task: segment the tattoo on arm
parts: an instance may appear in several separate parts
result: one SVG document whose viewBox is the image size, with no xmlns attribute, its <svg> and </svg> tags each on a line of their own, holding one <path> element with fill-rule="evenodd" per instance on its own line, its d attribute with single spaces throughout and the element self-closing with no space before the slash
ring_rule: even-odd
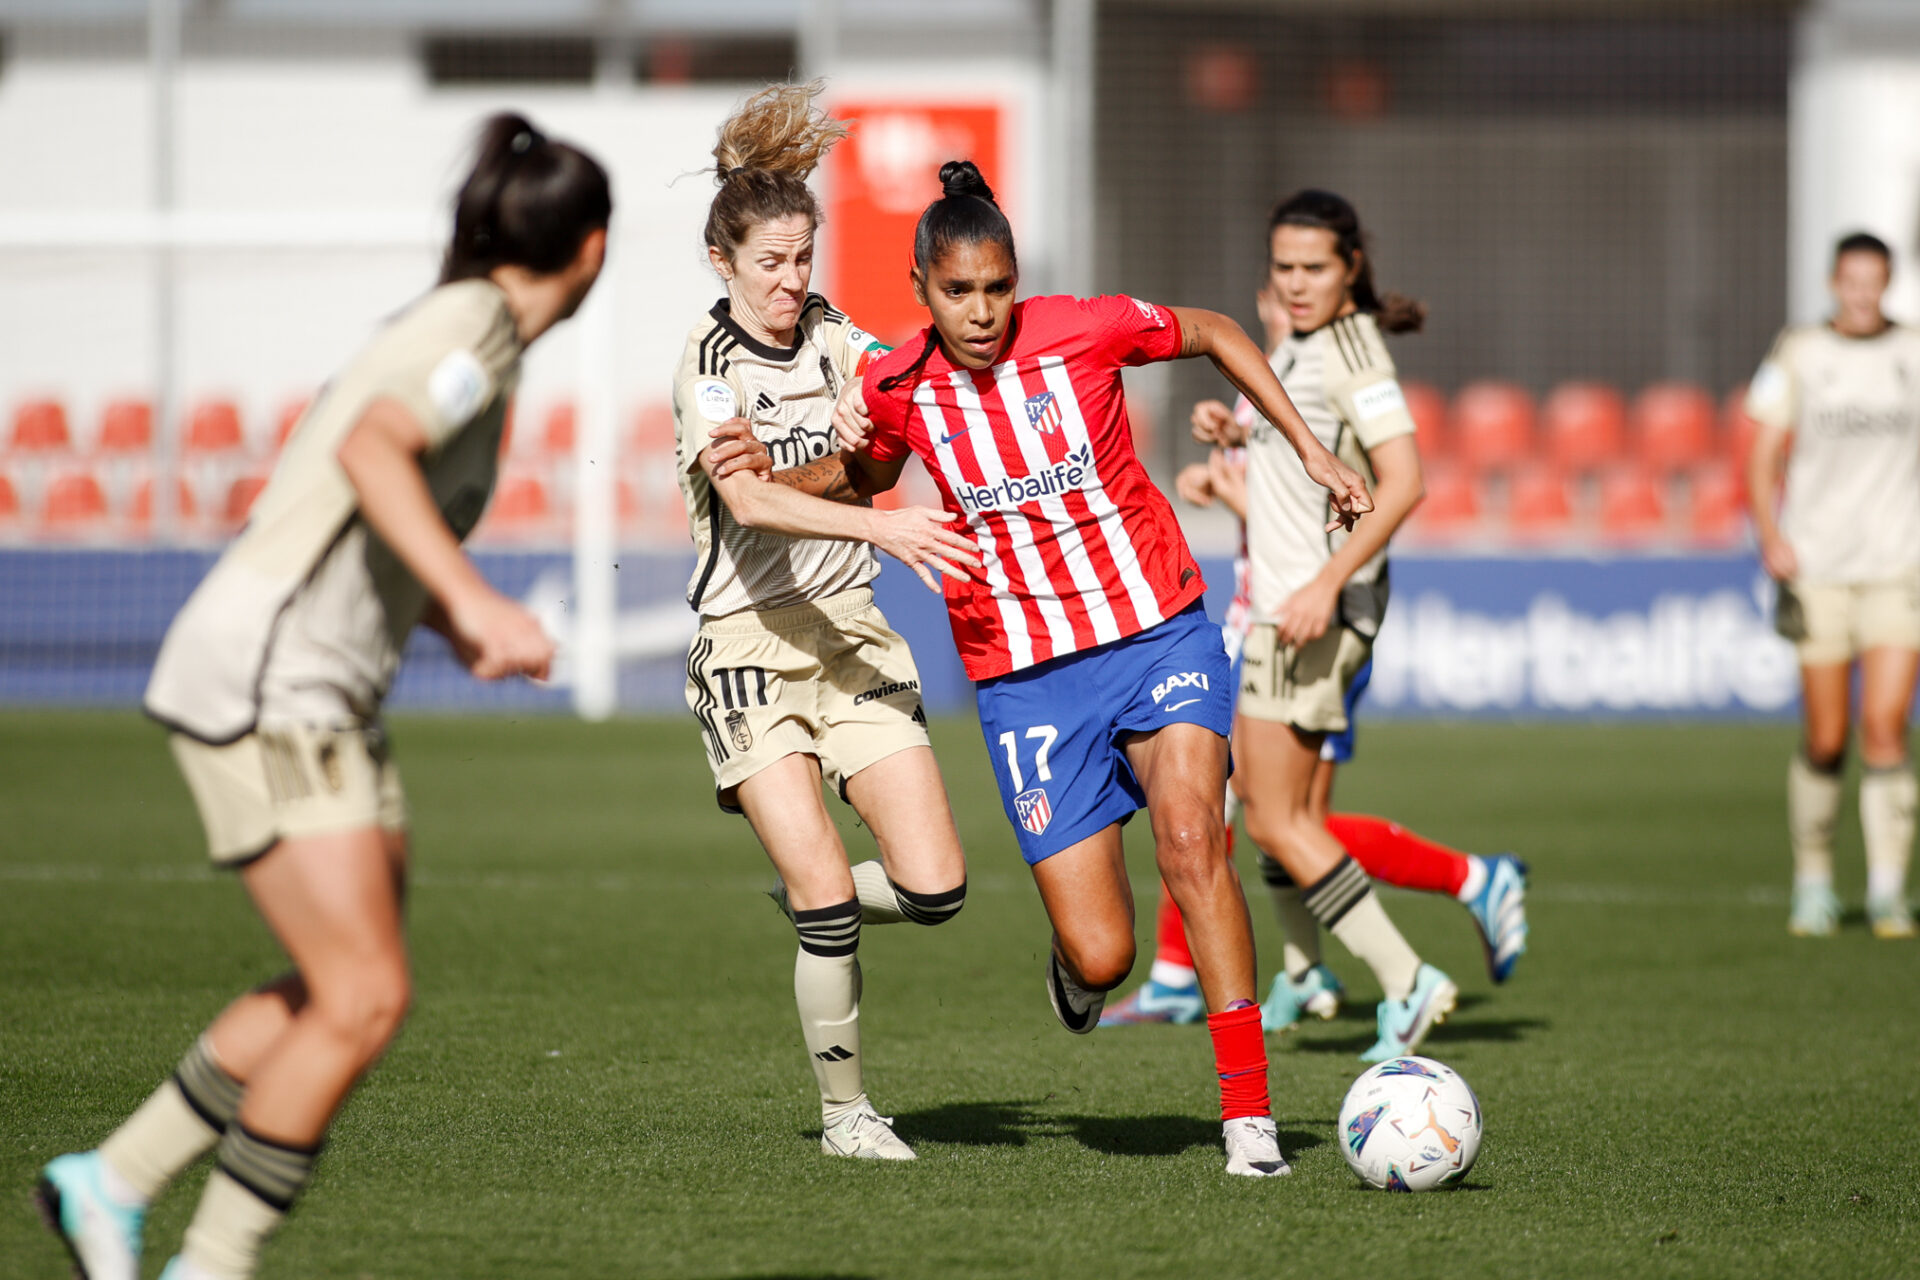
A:
<svg viewBox="0 0 1920 1280">
<path fill-rule="evenodd" d="M 796 467 L 774 472 L 770 478 L 775 482 L 835 502 L 851 503 L 860 501 L 860 496 L 840 457 L 832 455 Z"/>
<path fill-rule="evenodd" d="M 1204 348 L 1200 322 L 1190 319 L 1183 329 L 1180 353 L 1180 358 L 1188 358 L 1200 354 Z"/>
</svg>

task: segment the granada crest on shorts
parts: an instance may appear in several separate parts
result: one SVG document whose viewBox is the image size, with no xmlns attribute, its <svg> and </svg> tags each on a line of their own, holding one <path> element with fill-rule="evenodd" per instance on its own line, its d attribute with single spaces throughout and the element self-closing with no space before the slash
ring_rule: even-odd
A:
<svg viewBox="0 0 1920 1280">
<path fill-rule="evenodd" d="M 736 749 L 744 754 L 752 748 L 753 738 L 747 725 L 745 711 L 736 709 L 726 716 L 726 725 L 730 737 Z"/>
<path fill-rule="evenodd" d="M 1044 788 L 1035 788 L 1021 793 L 1015 797 L 1014 804 L 1017 816 L 1022 827 L 1036 836 L 1044 833 L 1051 819 L 1051 806 Z"/>
</svg>

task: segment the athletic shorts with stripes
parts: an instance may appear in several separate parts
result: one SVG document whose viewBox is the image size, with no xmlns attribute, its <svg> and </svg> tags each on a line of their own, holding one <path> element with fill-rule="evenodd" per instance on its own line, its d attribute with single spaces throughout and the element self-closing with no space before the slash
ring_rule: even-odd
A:
<svg viewBox="0 0 1920 1280">
<path fill-rule="evenodd" d="M 1372 642 L 1351 628 L 1334 625 L 1316 639 L 1299 646 L 1282 645 L 1274 624 L 1256 623 L 1249 631 L 1241 658 L 1238 712 L 1251 719 L 1289 724 L 1302 731 L 1336 734 L 1346 731 L 1350 724 L 1349 690 L 1371 657 Z"/>
<path fill-rule="evenodd" d="M 279 840 L 376 827 L 392 833 L 406 829 L 406 801 L 382 730 L 376 723 L 342 726 L 286 725 L 259 729 L 231 743 L 213 745 L 177 732 L 170 736 L 170 748 L 192 794 L 208 840 L 210 857 L 218 866 L 237 867 L 266 854 Z"/>
<path fill-rule="evenodd" d="M 845 800 L 847 780 L 891 754 L 928 743 L 919 676 L 910 649 L 873 604 L 871 589 L 862 587 L 799 606 L 705 618 L 688 654 L 686 699 L 701 727 L 721 809 L 738 814 L 737 789 L 741 783 L 790 754 L 816 756 L 825 779 Z"/>
</svg>

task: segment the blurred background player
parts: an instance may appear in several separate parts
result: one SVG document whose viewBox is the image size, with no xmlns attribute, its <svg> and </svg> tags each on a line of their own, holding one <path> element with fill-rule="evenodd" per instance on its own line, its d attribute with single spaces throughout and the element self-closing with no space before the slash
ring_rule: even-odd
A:
<svg viewBox="0 0 1920 1280">
<path fill-rule="evenodd" d="M 1905 890 L 1915 830 L 1916 784 L 1908 754 L 1909 713 L 1920 663 L 1920 332 L 1889 321 L 1880 307 L 1893 270 L 1891 249 L 1875 236 L 1859 232 L 1838 241 L 1829 283 L 1836 309 L 1828 322 L 1784 329 L 1750 384 L 1745 410 L 1758 426 L 1748 464 L 1750 505 L 1764 570 L 1779 583 L 1777 629 L 1796 645 L 1801 670 L 1805 740 L 1788 767 L 1787 810 L 1794 865 L 1789 931 L 1798 936 L 1826 936 L 1837 929 L 1840 905 L 1832 887 L 1832 838 L 1841 800 L 1854 667 L 1859 669 L 1862 774 L 1859 802 L 1868 873 L 1867 917 L 1876 937 L 1911 938 L 1916 932 Z"/>
<path fill-rule="evenodd" d="M 835 449 L 832 411 L 838 394 L 883 347 L 809 288 L 819 208 L 804 179 L 847 129 L 812 106 L 817 84 L 772 86 L 751 98 L 722 126 L 714 153 L 718 185 L 704 229 L 708 256 L 728 292 L 691 330 L 673 383 L 681 486 L 698 553 L 687 599 L 702 619 L 687 660 L 686 699 L 702 728 L 721 808 L 745 815 L 782 879 L 774 897 L 800 934 L 793 982 L 804 1039 L 821 1094 L 824 1153 L 864 1158 L 913 1159 L 915 1154 L 874 1110 L 864 1090 L 859 1022 L 861 978 L 857 950 L 862 923 L 943 923 L 961 910 L 966 868 L 944 785 L 928 742 L 918 674 L 909 648 L 874 605 L 869 585 L 880 569 L 871 542 L 911 564 L 933 586 L 925 561 L 949 573 L 972 562 L 967 539 L 942 527 L 946 514 L 917 508 L 887 512 L 830 502 L 764 481 L 767 464 L 806 465 Z M 873 832 L 881 858 L 853 867 L 822 798 L 823 775 Z M 730 422 L 760 443 L 712 439 L 716 427 Z M 740 456 L 758 463 L 717 475 L 719 464 Z"/>
<path fill-rule="evenodd" d="M 943 196 L 927 207 L 916 227 L 911 285 L 933 321 L 913 343 L 876 361 L 863 378 L 864 405 L 845 397 L 838 470 L 809 486 L 853 484 L 863 494 L 891 488 L 911 451 L 925 463 L 949 506 L 963 510 L 984 562 L 977 574 L 948 586 L 947 604 L 1007 813 L 1055 930 L 1045 966 L 1048 996 L 1059 1022 L 1076 1035 L 1093 1030 L 1106 992 L 1123 981 L 1134 960 L 1133 914 L 1119 828 L 1142 806 L 1150 811 L 1160 871 L 1193 927 L 1196 967 L 1209 1007 L 1230 1175 L 1271 1176 L 1288 1173 L 1271 1115 L 1248 915 L 1218 809 L 1227 767 L 1232 694 L 1225 653 L 1199 602 L 1205 586 L 1170 507 L 1134 455 L 1120 378 L 1122 367 L 1205 354 L 1276 421 L 1316 480 L 1335 491 L 1330 509 L 1347 522 L 1368 506 L 1363 480 L 1314 440 L 1251 340 L 1226 316 L 1117 297 L 1016 299 L 1018 268 L 1011 228 L 974 164 L 961 161 L 940 168 Z"/>
<path fill-rule="evenodd" d="M 195 798 L 215 864 L 234 869 L 295 969 L 233 1002 L 195 1042 L 172 1077 L 94 1151 L 59 1157 L 43 1170 L 40 1201 L 89 1280 L 137 1280 L 144 1210 L 172 1177 L 217 1145 L 217 1163 L 165 1280 L 227 1280 L 254 1275 L 263 1244 L 307 1183 L 334 1112 L 398 1030 L 411 996 L 402 911 L 407 861 L 406 809 L 379 713 L 415 623 L 440 631 L 473 673 L 485 679 L 547 674 L 555 648 L 533 616 L 486 584 L 459 545 L 481 516 L 493 486 L 507 410 L 525 348 L 579 307 L 601 271 L 611 210 L 610 183 L 597 161 L 512 114 L 487 121 L 474 165 L 460 190 L 440 285 L 391 321 L 327 387 L 298 425 L 246 528 L 196 589 L 167 632 L 146 696 L 146 712 L 171 730 L 170 746 Z"/>
<path fill-rule="evenodd" d="M 1480 936 L 1492 981 L 1503 984 L 1526 948 L 1525 865 L 1508 855 L 1487 857 L 1459 852 L 1380 817 L 1330 812 L 1335 767 L 1353 759 L 1356 729 L 1352 718 L 1371 674 L 1371 660 L 1361 665 L 1346 693 L 1347 729 L 1324 737 L 1310 799 L 1312 811 L 1371 878 L 1399 887 L 1450 894 L 1466 906 Z M 1161 886 L 1156 919 L 1156 950 L 1148 981 L 1102 1014 L 1102 1025 L 1195 1022 L 1205 1011 L 1178 907 Z M 1179 496 L 1199 506 L 1224 505 L 1240 519 L 1240 546 L 1233 565 L 1235 592 L 1222 621 L 1222 637 L 1238 678 L 1239 659 L 1252 616 L 1246 533 L 1246 450 L 1242 447 L 1215 447 L 1206 462 L 1187 465 L 1175 478 Z M 1337 1013 L 1343 990 L 1324 965 L 1296 980 L 1283 965 L 1262 1008 L 1267 1030 L 1285 1030 L 1307 1013 L 1326 1019 Z M 1256 295 L 1271 355 L 1291 330 L 1288 316 L 1270 279 Z M 1293 905 L 1299 891 L 1289 878 L 1272 876 L 1273 862 L 1263 852 L 1258 859 L 1278 900 L 1283 931 L 1301 915 Z M 1212 421 L 1225 406 L 1213 400 L 1195 406 L 1195 426 Z M 1252 426 L 1253 406 L 1241 396 L 1230 411 L 1243 430 Z M 1230 784 L 1224 805 L 1229 838 L 1241 805 Z"/>
<path fill-rule="evenodd" d="M 1379 332 L 1417 330 L 1425 308 L 1400 296 L 1376 294 L 1355 210 L 1336 194 L 1308 190 L 1281 202 L 1269 220 L 1269 284 L 1285 313 L 1288 332 L 1272 356 L 1272 367 L 1323 445 L 1368 472 L 1375 484 L 1375 510 L 1343 537 L 1327 530 L 1325 498 L 1291 477 L 1269 422 L 1256 416 L 1249 429 L 1216 401 L 1195 410 L 1195 436 L 1211 443 L 1248 445 L 1247 530 L 1253 617 L 1241 656 L 1234 784 L 1286 933 L 1284 984 L 1276 986 L 1268 1021 L 1288 1026 L 1306 1003 L 1337 997 L 1338 985 L 1320 962 L 1318 928 L 1324 925 L 1373 970 L 1385 996 L 1377 1009 L 1378 1039 L 1362 1058 L 1373 1061 L 1412 1052 L 1457 1001 L 1457 987 L 1443 971 L 1422 962 L 1388 918 L 1363 870 L 1324 825 L 1325 790 L 1314 800 L 1324 738 L 1348 729 L 1348 694 L 1368 660 L 1387 602 L 1384 547 L 1424 493 L 1414 427 Z"/>
</svg>

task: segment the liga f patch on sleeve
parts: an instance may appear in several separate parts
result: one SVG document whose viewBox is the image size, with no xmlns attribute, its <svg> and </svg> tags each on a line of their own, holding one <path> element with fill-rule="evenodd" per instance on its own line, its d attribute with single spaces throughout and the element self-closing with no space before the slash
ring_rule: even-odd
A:
<svg viewBox="0 0 1920 1280">
<path fill-rule="evenodd" d="M 697 381 L 694 388 L 693 398 L 696 409 L 704 419 L 716 423 L 725 422 L 737 415 L 737 398 L 732 388 L 725 382 L 709 379 Z"/>
<path fill-rule="evenodd" d="M 1396 381 L 1383 381 L 1364 388 L 1354 394 L 1355 411 L 1362 422 L 1370 422 L 1398 411 L 1405 412 L 1407 407 L 1401 388 Z"/>
<path fill-rule="evenodd" d="M 488 398 L 489 381 L 484 367 L 471 351 L 460 349 L 448 353 L 434 368 L 428 378 L 427 387 L 430 403 L 446 422 L 457 424 L 468 422 L 482 407 Z"/>
</svg>

